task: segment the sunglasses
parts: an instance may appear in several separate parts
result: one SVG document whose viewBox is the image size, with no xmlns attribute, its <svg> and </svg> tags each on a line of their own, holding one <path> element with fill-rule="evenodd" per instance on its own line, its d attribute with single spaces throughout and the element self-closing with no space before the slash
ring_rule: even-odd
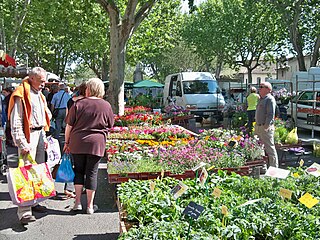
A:
<svg viewBox="0 0 320 240">
<path fill-rule="evenodd" d="M 269 88 L 266 86 L 261 86 L 260 84 L 259 88 Z"/>
</svg>

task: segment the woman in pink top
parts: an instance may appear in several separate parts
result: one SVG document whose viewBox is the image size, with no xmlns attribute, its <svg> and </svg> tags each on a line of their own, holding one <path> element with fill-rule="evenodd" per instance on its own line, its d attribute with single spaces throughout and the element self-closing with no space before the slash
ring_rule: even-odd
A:
<svg viewBox="0 0 320 240">
<path fill-rule="evenodd" d="M 74 180 L 76 196 L 73 211 L 82 211 L 81 196 L 83 185 L 86 189 L 87 199 L 87 213 L 91 214 L 95 211 L 97 207 L 93 205 L 93 202 L 97 185 L 97 176 L 99 163 L 105 152 L 106 137 L 108 128 L 113 127 L 114 122 L 114 118 L 111 106 L 108 102 L 102 99 L 104 95 L 104 84 L 99 78 L 91 78 L 86 83 L 86 97 L 75 102 L 73 106 L 70 109 L 66 118 L 65 143 L 64 150 L 72 154 L 74 161 L 74 166 L 75 176 Z"/>
</svg>

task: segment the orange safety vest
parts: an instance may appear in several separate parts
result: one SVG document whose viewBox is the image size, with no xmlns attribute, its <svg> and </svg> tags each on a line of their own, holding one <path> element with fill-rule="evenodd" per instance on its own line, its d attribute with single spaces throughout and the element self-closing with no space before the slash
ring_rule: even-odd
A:
<svg viewBox="0 0 320 240">
<path fill-rule="evenodd" d="M 30 137 L 31 119 L 31 99 L 30 92 L 31 86 L 29 82 L 29 77 L 26 77 L 22 82 L 16 89 L 12 94 L 9 101 L 8 112 L 8 121 L 10 121 L 10 116 L 14 106 L 14 97 L 18 97 L 21 99 L 23 108 L 23 130 L 28 143 L 30 143 Z M 45 131 L 49 131 L 50 124 L 50 120 L 49 115 L 45 108 L 44 110 L 45 112 L 46 126 L 45 124 L 44 129 Z M 45 107 L 47 105 L 45 97 L 41 92 L 40 94 L 41 98 L 44 104 Z"/>
</svg>

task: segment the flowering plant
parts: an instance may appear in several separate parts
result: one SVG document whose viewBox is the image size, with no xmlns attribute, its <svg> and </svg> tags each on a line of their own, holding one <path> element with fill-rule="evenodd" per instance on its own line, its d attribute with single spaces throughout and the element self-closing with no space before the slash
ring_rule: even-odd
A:
<svg viewBox="0 0 320 240">
<path fill-rule="evenodd" d="M 108 171 L 110 173 L 127 171 L 136 172 L 140 172 L 148 167 L 150 172 L 162 169 L 176 173 L 180 173 L 189 170 L 201 162 L 207 163 L 209 167 L 236 167 L 243 166 L 246 161 L 256 159 L 263 156 L 263 147 L 258 142 L 258 140 L 232 130 L 214 129 L 209 130 L 205 130 L 200 134 L 199 138 L 177 139 L 177 135 L 173 136 L 171 132 L 167 137 L 168 131 L 159 132 L 155 135 L 161 134 L 155 139 L 145 140 L 138 140 L 128 143 L 124 141 L 120 142 L 114 146 L 107 146 L 107 152 L 109 156 Z M 161 138 L 166 135 L 167 141 Z M 230 142 L 233 142 L 232 147 Z M 126 163 L 121 163 L 122 160 Z"/>
<path fill-rule="evenodd" d="M 276 91 L 273 91 L 272 94 L 274 96 L 275 100 L 281 102 L 283 104 L 288 104 L 290 99 L 292 98 L 292 94 L 285 88 L 282 88 Z"/>
<path fill-rule="evenodd" d="M 126 107 L 124 111 L 124 115 L 128 115 L 136 113 L 144 113 L 151 112 L 152 110 L 152 109 L 147 107 L 141 106 L 137 106 L 133 107 Z"/>
<path fill-rule="evenodd" d="M 115 115 L 115 121 L 114 125 L 117 126 L 140 125 L 141 124 L 160 125 L 162 124 L 162 114 L 158 113 L 152 114 L 145 113 L 141 114 L 133 113 L 134 114 L 122 115 L 124 116 Z"/>
<path fill-rule="evenodd" d="M 171 117 L 172 116 L 183 116 L 190 115 L 190 111 L 181 106 L 179 106 L 172 104 L 167 105 L 164 109 L 164 112 Z"/>
</svg>

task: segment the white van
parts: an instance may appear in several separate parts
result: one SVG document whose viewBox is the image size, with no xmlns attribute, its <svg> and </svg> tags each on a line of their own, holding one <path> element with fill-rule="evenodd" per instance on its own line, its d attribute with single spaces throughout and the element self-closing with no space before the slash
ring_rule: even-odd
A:
<svg viewBox="0 0 320 240">
<path fill-rule="evenodd" d="M 166 77 L 165 82 L 163 98 L 163 102 L 165 106 L 174 103 L 179 106 L 182 106 L 190 111 L 197 116 L 206 118 L 212 116 L 220 120 L 223 118 L 223 110 L 225 103 L 224 98 L 221 93 L 221 91 L 216 80 L 211 73 L 207 72 L 182 72 L 180 73 L 172 74 Z"/>
<path fill-rule="evenodd" d="M 288 116 L 290 116 L 296 123 L 298 127 L 309 129 L 314 129 L 320 132 L 320 88 L 314 88 L 310 89 L 305 89 L 298 94 L 288 105 L 289 107 L 287 111 Z"/>
</svg>

